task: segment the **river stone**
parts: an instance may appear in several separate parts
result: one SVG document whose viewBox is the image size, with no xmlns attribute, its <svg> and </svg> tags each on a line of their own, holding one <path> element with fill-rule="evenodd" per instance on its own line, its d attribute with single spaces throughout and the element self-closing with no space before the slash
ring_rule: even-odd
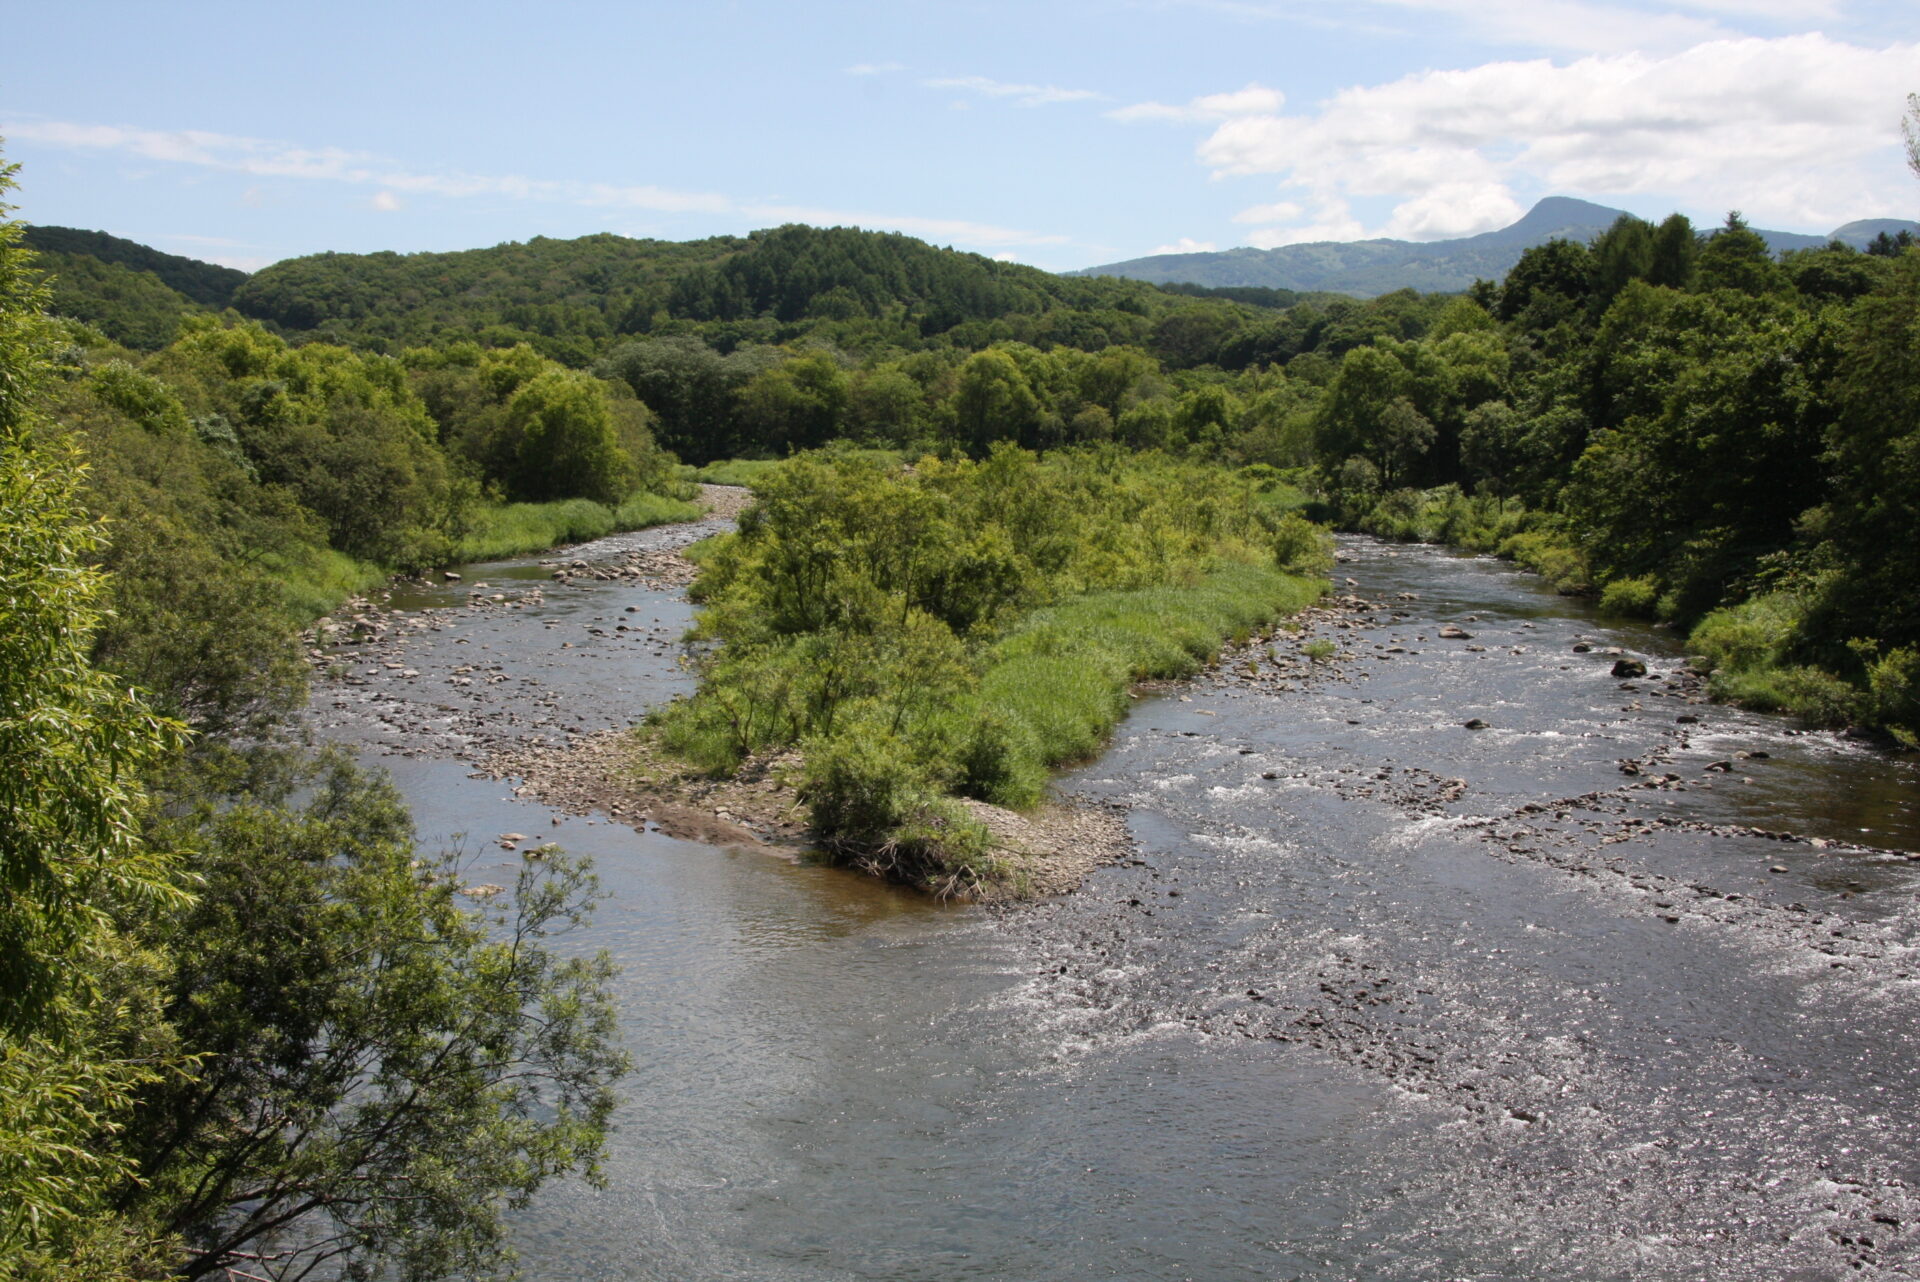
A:
<svg viewBox="0 0 1920 1282">
<path fill-rule="evenodd" d="M 1615 662 L 1611 670 L 1611 675 L 1617 678 L 1633 678 L 1644 677 L 1648 671 L 1645 663 L 1637 659 L 1629 658 L 1621 658 Z"/>
<path fill-rule="evenodd" d="M 1439 629 L 1438 636 L 1444 639 L 1458 639 L 1463 640 L 1470 639 L 1473 635 L 1454 625 L 1445 625 Z"/>
<path fill-rule="evenodd" d="M 1471 730 L 1478 730 L 1488 728 L 1489 723 L 1482 719 L 1475 717 L 1463 723 L 1464 728 Z"/>
</svg>

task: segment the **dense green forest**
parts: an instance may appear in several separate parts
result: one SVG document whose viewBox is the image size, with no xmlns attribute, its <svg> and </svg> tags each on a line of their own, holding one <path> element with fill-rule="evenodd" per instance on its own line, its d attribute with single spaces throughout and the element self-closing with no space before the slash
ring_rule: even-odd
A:
<svg viewBox="0 0 1920 1282">
<path fill-rule="evenodd" d="M 421 565 L 447 555 L 474 492 L 524 500 L 579 494 L 609 505 L 631 481 L 667 487 L 663 449 L 688 462 L 779 457 L 841 441 L 917 454 L 979 457 L 1000 440 L 1039 452 L 1113 445 L 1236 467 L 1270 467 L 1312 491 L 1327 519 L 1399 537 L 1441 538 L 1516 556 L 1613 608 L 1692 630 L 1724 693 L 1835 723 L 1858 722 L 1912 734 L 1913 577 L 1900 557 L 1914 513 L 1909 458 L 1914 381 L 1899 352 L 1914 285 L 1910 246 L 1884 236 L 1862 251 L 1839 243 L 1777 255 L 1736 217 L 1704 234 L 1676 215 L 1657 225 L 1626 216 L 1590 244 L 1558 239 L 1527 250 L 1509 274 L 1459 295 L 1390 294 L 1371 299 L 1060 277 L 887 234 L 794 226 L 679 245 L 599 236 L 446 254 L 321 255 L 276 264 L 239 284 L 220 318 L 199 301 L 165 307 L 166 282 L 120 241 L 88 260 L 85 239 L 64 238 L 55 309 L 89 323 L 72 331 L 92 389 L 149 377 L 170 388 L 212 348 L 281 350 L 290 366 L 328 357 L 393 378 L 424 410 L 430 457 L 361 469 L 384 478 L 377 529 L 364 529 L 368 506 L 314 489 L 333 465 L 309 472 L 302 507 L 325 524 L 328 547 L 384 565 Z M 606 417 L 634 470 L 576 461 L 595 481 L 550 475 L 530 402 L 556 395 L 568 376 L 589 419 Z M 194 432 L 261 431 L 256 406 L 175 390 Z M 403 452 L 406 439 L 371 416 L 361 443 Z M 221 287 L 178 259 L 166 279 L 206 292 Z M 599 427 L 577 460 L 612 458 Z M 277 494 L 302 484 L 283 464 L 267 481 Z M 536 361 L 549 375 L 518 390 Z"/>
</svg>

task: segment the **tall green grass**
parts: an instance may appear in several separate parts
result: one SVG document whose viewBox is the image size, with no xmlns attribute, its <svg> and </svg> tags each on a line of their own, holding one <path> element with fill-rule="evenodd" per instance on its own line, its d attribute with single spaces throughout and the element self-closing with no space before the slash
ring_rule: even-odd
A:
<svg viewBox="0 0 1920 1282">
<path fill-rule="evenodd" d="M 272 555 L 263 558 L 262 564 L 282 586 L 287 613 L 296 625 L 302 627 L 333 611 L 348 598 L 372 591 L 388 581 L 392 572 L 386 568 L 322 546 L 307 546 L 292 555 Z"/>
<path fill-rule="evenodd" d="M 614 533 L 670 522 L 698 519 L 702 510 L 697 504 L 641 491 L 622 502 L 617 508 L 583 498 L 541 503 L 518 503 L 483 507 L 473 515 L 468 531 L 456 546 L 462 561 L 483 561 L 545 550 L 560 545 L 587 541 Z"/>
<path fill-rule="evenodd" d="M 781 459 L 726 459 L 713 462 L 697 468 L 683 467 L 682 474 L 687 479 L 701 483 L 751 487 L 785 462 Z M 885 467 L 897 466 L 911 460 L 901 451 L 873 448 L 833 447 L 833 456 L 857 459 Z"/>
<path fill-rule="evenodd" d="M 1324 581 L 1301 578 L 1265 566 L 1233 564 L 1191 586 L 1094 593 L 1034 612 L 989 650 L 976 694 L 953 711 L 960 725 L 992 726 L 1002 745 L 996 755 L 977 746 L 956 772 L 965 791 L 994 803 L 1019 808 L 1038 802 L 1049 771 L 1097 754 L 1129 705 L 1128 688 L 1142 680 L 1186 678 L 1203 668 L 1223 647 L 1313 603 L 1325 589 Z"/>
</svg>

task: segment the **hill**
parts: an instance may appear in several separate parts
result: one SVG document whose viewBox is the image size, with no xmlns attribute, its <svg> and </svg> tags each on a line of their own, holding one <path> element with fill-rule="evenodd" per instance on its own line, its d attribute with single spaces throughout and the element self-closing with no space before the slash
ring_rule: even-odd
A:
<svg viewBox="0 0 1920 1282">
<path fill-rule="evenodd" d="M 1548 197 L 1540 201 L 1521 220 L 1507 227 L 1470 237 L 1422 243 L 1382 238 L 1356 242 L 1316 242 L 1263 250 L 1244 247 L 1218 252 L 1160 255 L 1082 269 L 1078 276 L 1114 276 L 1160 283 L 1182 282 L 1214 287 L 1254 286 L 1301 291 L 1329 291 L 1369 298 L 1407 287 L 1424 292 L 1456 292 L 1468 288 L 1476 279 L 1499 280 L 1515 265 L 1524 250 L 1556 238 L 1589 242 L 1625 212 L 1567 197 Z M 1920 223 L 1884 219 L 1850 222 L 1826 237 L 1758 230 L 1774 252 L 1823 247 L 1832 238 L 1862 249 L 1880 232 L 1920 231 Z"/>
<path fill-rule="evenodd" d="M 746 343 L 784 343 L 813 334 L 850 351 L 944 343 L 975 347 L 1002 338 L 1100 345 L 1141 340 L 1150 319 L 1176 307 L 1238 310 L 1231 299 L 1181 299 L 1132 281 L 1065 278 L 1037 269 L 937 247 L 901 234 L 791 225 L 750 234 L 679 243 L 598 234 L 570 240 L 544 239 L 452 253 L 321 254 L 283 261 L 255 273 L 232 298 L 236 310 L 291 334 L 385 351 L 465 339 L 495 347 L 525 340 L 547 355 L 576 365 L 589 363 L 619 339 L 636 335 L 697 334 L 724 351 Z"/>
<path fill-rule="evenodd" d="M 29 226 L 25 229 L 24 244 L 43 255 L 86 256 L 104 264 L 121 266 L 133 272 L 149 274 L 171 290 L 200 305 L 217 310 L 227 307 L 235 290 L 248 278 L 245 272 L 183 256 L 165 253 L 140 243 L 101 232 L 54 226 Z"/>
</svg>

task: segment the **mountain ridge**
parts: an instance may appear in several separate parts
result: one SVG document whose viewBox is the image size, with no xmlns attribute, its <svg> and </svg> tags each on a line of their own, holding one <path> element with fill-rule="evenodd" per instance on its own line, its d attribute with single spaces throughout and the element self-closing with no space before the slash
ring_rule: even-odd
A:
<svg viewBox="0 0 1920 1282">
<path fill-rule="evenodd" d="M 1550 196 L 1540 200 L 1514 224 L 1472 236 L 1424 243 L 1384 238 L 1345 242 L 1308 242 L 1265 250 L 1243 246 L 1220 251 L 1154 255 L 1080 269 L 1067 276 L 1115 276 L 1160 284 L 1183 283 L 1214 287 L 1258 286 L 1303 291 L 1325 291 L 1372 297 L 1410 287 L 1421 292 L 1456 292 L 1468 288 L 1475 279 L 1501 279 L 1525 249 L 1555 239 L 1591 240 L 1627 212 L 1570 197 Z M 1920 237 L 1920 223 L 1897 219 L 1866 219 L 1849 222 L 1826 236 L 1755 229 L 1775 253 L 1820 247 L 1835 239 L 1861 250 L 1881 232 L 1894 236 L 1904 229 Z"/>
</svg>

